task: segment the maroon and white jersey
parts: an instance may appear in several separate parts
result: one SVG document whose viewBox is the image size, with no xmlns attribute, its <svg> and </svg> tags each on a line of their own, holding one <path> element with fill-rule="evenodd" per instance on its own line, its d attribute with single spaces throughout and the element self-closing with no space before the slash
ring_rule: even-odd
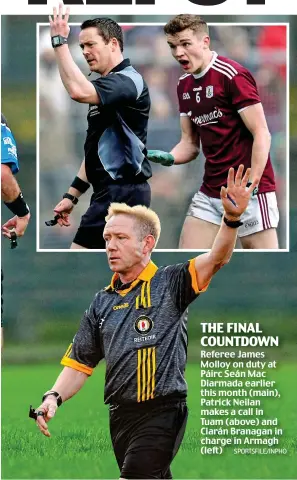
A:
<svg viewBox="0 0 297 480">
<path fill-rule="evenodd" d="M 221 186 L 226 184 L 229 167 L 237 168 L 240 164 L 244 164 L 246 168 L 251 166 L 251 160 L 253 137 L 244 124 L 239 114 L 244 109 L 261 101 L 257 89 L 256 82 L 251 74 L 246 68 L 234 61 L 219 55 L 213 51 L 213 58 L 205 70 L 198 74 L 184 74 L 179 80 L 177 88 L 180 112 L 180 116 L 188 116 L 196 126 L 196 130 L 200 138 L 203 152 L 206 158 L 204 179 L 200 191 L 211 197 L 219 198 Z M 275 191 L 275 182 L 273 169 L 271 163 L 269 155 L 259 186 L 259 193 Z"/>
</svg>

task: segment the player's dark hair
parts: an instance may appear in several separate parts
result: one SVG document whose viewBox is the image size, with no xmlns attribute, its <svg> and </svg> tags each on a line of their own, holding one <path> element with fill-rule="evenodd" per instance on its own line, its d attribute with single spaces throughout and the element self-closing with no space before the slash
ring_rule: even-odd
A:
<svg viewBox="0 0 297 480">
<path fill-rule="evenodd" d="M 192 14 L 181 14 L 176 16 L 172 19 L 164 26 L 164 30 L 165 34 L 174 35 L 181 32 L 186 29 L 190 29 L 196 33 L 205 33 L 209 34 L 209 30 L 207 24 L 202 17 Z"/>
<path fill-rule="evenodd" d="M 96 18 L 87 20 L 82 23 L 80 27 L 82 31 L 87 28 L 93 27 L 97 28 L 99 34 L 103 39 L 106 44 L 109 43 L 112 38 L 116 38 L 119 44 L 121 52 L 123 52 L 123 33 L 121 27 L 113 20 L 109 18 L 105 17 Z"/>
</svg>

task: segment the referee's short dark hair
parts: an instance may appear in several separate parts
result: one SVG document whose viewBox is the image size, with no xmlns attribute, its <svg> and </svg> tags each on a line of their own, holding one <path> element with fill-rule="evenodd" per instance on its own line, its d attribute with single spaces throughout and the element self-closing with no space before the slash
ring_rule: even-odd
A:
<svg viewBox="0 0 297 480">
<path fill-rule="evenodd" d="M 90 19 L 83 22 L 80 27 L 82 31 L 87 28 L 93 27 L 97 28 L 99 35 L 102 37 L 106 44 L 109 43 L 112 38 L 116 38 L 119 44 L 121 52 L 123 52 L 123 32 L 119 24 L 110 18 L 104 17 L 97 17 L 99 18 Z"/>
</svg>

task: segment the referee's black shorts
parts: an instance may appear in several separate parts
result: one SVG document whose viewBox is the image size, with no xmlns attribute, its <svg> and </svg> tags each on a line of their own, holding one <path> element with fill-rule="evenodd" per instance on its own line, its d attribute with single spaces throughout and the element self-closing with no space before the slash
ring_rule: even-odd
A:
<svg viewBox="0 0 297 480">
<path fill-rule="evenodd" d="M 149 207 L 151 200 L 151 192 L 150 185 L 146 182 L 136 184 L 112 184 L 107 186 L 106 189 L 92 195 L 90 205 L 86 213 L 82 216 L 80 225 L 76 234 L 73 240 L 74 243 L 88 249 L 105 249 L 105 243 L 103 237 L 103 232 L 105 225 L 105 219 L 110 203 L 115 202 L 125 203 L 130 206 L 141 205 Z"/>
<path fill-rule="evenodd" d="M 185 399 L 165 400 L 164 402 L 155 404 L 153 400 L 139 404 L 129 408 L 121 406 L 114 410 L 110 409 L 110 428 L 112 443 L 121 474 L 121 478 L 130 479 L 172 479 L 170 465 L 179 448 L 183 438 L 187 421 L 188 411 Z"/>
</svg>

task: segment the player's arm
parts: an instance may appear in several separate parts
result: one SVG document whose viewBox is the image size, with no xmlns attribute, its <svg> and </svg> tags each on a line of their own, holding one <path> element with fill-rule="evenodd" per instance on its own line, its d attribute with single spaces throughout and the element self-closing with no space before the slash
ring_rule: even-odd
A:
<svg viewBox="0 0 297 480">
<path fill-rule="evenodd" d="M 191 120 L 188 116 L 180 116 L 181 135 L 181 139 L 179 143 L 172 149 L 170 153 L 174 158 L 174 164 L 182 164 L 187 163 L 193 160 L 198 156 L 199 152 L 199 145 L 200 139 L 198 134 Z"/>
<path fill-rule="evenodd" d="M 269 152 L 271 144 L 271 136 L 267 124 L 262 104 L 258 102 L 257 104 L 247 107 L 239 113 L 245 125 L 253 136 L 253 141 L 251 163 L 251 169 L 250 178 L 254 181 L 255 179 L 255 186 L 258 186 L 268 159 Z"/>
<path fill-rule="evenodd" d="M 182 115 L 180 118 L 181 134 L 181 138 L 179 143 L 169 152 L 165 152 L 158 150 L 149 150 L 147 156 L 149 160 L 163 165 L 168 166 L 187 163 L 193 160 L 198 156 L 199 152 L 199 145 L 200 139 L 198 134 L 195 130 L 192 122 L 190 118 L 186 115 Z"/>
<path fill-rule="evenodd" d="M 24 199 L 18 183 L 13 174 L 10 167 L 5 163 L 1 165 L 1 197 L 5 204 L 14 215 L 14 217 L 7 221 L 2 227 L 3 236 L 10 238 L 11 236 L 11 229 L 15 230 L 16 235 L 20 237 L 24 234 L 30 219 L 30 213 L 29 208 Z"/>
<path fill-rule="evenodd" d="M 77 203 L 80 196 L 87 191 L 90 186 L 87 178 L 85 166 L 85 158 L 80 167 L 77 175 L 74 179 L 66 194 L 70 196 L 67 198 L 63 198 L 55 207 L 53 212 L 61 217 L 57 220 L 60 226 L 70 226 L 69 215 L 72 211 L 74 207 Z"/>
<path fill-rule="evenodd" d="M 11 168 L 6 164 L 1 164 L 1 197 L 3 201 L 9 203 L 9 202 L 13 202 L 19 195 L 21 191 L 17 181 L 12 173 Z"/>
<path fill-rule="evenodd" d="M 255 181 L 257 187 L 261 178 L 268 159 L 271 140 L 264 113 L 257 87 L 255 79 L 250 72 L 242 67 L 232 79 L 229 83 L 228 89 L 230 97 L 230 101 L 239 114 L 244 124 L 253 137 L 253 141 L 251 161 L 251 176 L 250 180 Z"/>
<path fill-rule="evenodd" d="M 86 78 L 74 61 L 70 52 L 68 45 L 64 44 L 55 48 L 55 55 L 60 74 L 61 79 L 68 93 L 72 99 L 80 103 L 99 104 L 100 100 L 92 83 L 86 79 Z M 69 17 L 69 8 L 66 9 L 66 13 L 63 19 L 63 6 L 60 2 L 58 14 L 55 6 L 53 9 L 53 18 L 49 16 L 50 23 L 51 37 L 58 35 L 68 38 L 70 30 L 68 23 Z"/>
<path fill-rule="evenodd" d="M 234 180 L 234 169 L 230 168 L 227 181 L 227 188 L 222 187 L 221 192 L 221 197 L 224 209 L 224 216 L 222 220 L 221 226 L 210 251 L 196 257 L 195 262 L 195 267 L 198 287 L 200 291 L 208 284 L 214 274 L 222 267 L 229 262 L 233 252 L 236 241 L 238 228 L 241 224 L 240 220 L 241 216 L 246 209 L 253 190 L 256 184 L 255 179 L 248 189 L 246 186 L 250 176 L 250 169 L 247 169 L 243 176 L 244 165 L 239 166 Z M 236 204 L 236 206 L 228 199 L 227 193 Z M 224 218 L 229 222 L 229 226 L 225 223 Z"/>
</svg>

